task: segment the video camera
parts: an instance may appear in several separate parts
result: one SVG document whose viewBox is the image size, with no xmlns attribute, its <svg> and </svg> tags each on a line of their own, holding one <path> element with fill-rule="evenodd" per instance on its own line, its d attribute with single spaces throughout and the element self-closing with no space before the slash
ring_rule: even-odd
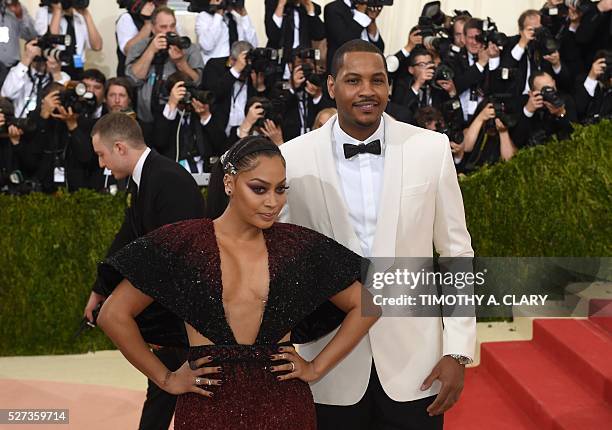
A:
<svg viewBox="0 0 612 430">
<path fill-rule="evenodd" d="M 183 0 L 191 4 L 188 7 L 188 11 L 196 13 L 205 12 L 212 14 L 216 13 L 218 10 L 231 8 L 236 9 L 241 9 L 245 7 L 245 0 L 224 0 L 218 5 L 211 5 L 209 0 Z"/>
<path fill-rule="evenodd" d="M 90 2 L 89 0 L 41 0 L 39 6 L 41 7 L 46 6 L 50 7 L 54 4 L 61 4 L 64 10 L 74 7 L 76 9 L 84 9 L 88 7 Z"/>
<path fill-rule="evenodd" d="M 125 9 L 131 14 L 140 15 L 145 5 L 150 2 L 154 3 L 156 7 L 157 7 L 166 3 L 161 0 L 117 0 L 118 7 Z"/>
<path fill-rule="evenodd" d="M 62 106 L 66 109 L 72 108 L 72 111 L 77 114 L 84 115 L 91 115 L 97 110 L 97 101 L 94 94 L 88 91 L 86 85 L 81 82 L 71 81 L 66 84 L 66 89 L 60 92 L 59 99 Z"/>
</svg>

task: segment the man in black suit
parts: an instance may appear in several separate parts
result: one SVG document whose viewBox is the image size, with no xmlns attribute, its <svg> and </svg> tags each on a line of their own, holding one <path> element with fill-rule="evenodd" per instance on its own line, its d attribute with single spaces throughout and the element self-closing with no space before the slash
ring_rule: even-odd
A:
<svg viewBox="0 0 612 430">
<path fill-rule="evenodd" d="M 310 0 L 265 0 L 265 26 L 268 39 L 267 47 L 282 49 L 283 55 L 282 62 L 283 66 L 291 61 L 291 54 L 295 48 L 312 48 L 312 41 L 322 41 L 325 37 L 325 28 L 320 16 L 322 10 L 320 6 Z"/>
<path fill-rule="evenodd" d="M 596 121 L 601 118 L 608 118 L 612 117 L 612 70 L 607 70 L 612 64 L 607 66 L 606 56 L 612 56 L 612 51 L 601 50 L 595 55 L 595 59 L 588 74 L 584 74 L 578 77 L 574 94 L 577 108 L 578 118 L 581 122 L 591 123 Z"/>
<path fill-rule="evenodd" d="M 123 113 L 110 113 L 99 120 L 91 131 L 94 150 L 98 157 L 100 167 L 110 169 L 118 180 L 131 175 L 125 219 L 108 252 L 108 257 L 137 238 L 167 224 L 189 219 L 200 218 L 204 215 L 203 199 L 194 180 L 188 172 L 176 163 L 158 154 L 146 146 L 141 129 L 136 121 Z M 146 309 L 138 319 L 139 326 L 146 341 L 163 347 L 154 351 L 160 360 L 171 370 L 177 370 L 186 359 L 185 351 L 188 343 L 183 322 L 154 303 Z M 176 398 L 162 390 L 149 380 L 147 394 L 139 429 L 167 429 L 173 416 Z M 92 310 L 109 295 L 121 280 L 100 271 L 85 309 L 86 319 L 93 321 Z M 156 326 L 163 325 L 173 334 L 164 339 L 156 338 L 147 332 Z"/>
<path fill-rule="evenodd" d="M 587 3 L 585 6 L 585 11 L 576 32 L 576 41 L 584 51 L 584 57 L 588 64 L 592 62 L 597 51 L 603 49 L 609 49 L 612 44 L 612 0 L 601 0 L 597 3 Z"/>
<path fill-rule="evenodd" d="M 331 70 L 331 62 L 337 49 L 345 43 L 354 39 L 361 39 L 375 44 L 383 53 L 385 45 L 376 23 L 376 19 L 380 13 L 380 9 L 368 8 L 366 2 L 362 0 L 335 0 L 324 7 L 324 19 L 328 45 L 327 60 L 327 71 Z"/>
<path fill-rule="evenodd" d="M 254 47 L 248 42 L 239 40 L 232 45 L 230 57 L 209 59 L 204 69 L 203 76 L 204 88 L 211 90 L 215 96 L 215 100 L 211 108 L 213 119 L 225 132 L 228 137 L 232 129 L 241 125 L 245 118 L 246 101 L 252 97 L 265 95 L 266 85 L 263 74 L 252 71 L 247 58 L 248 54 Z"/>
</svg>

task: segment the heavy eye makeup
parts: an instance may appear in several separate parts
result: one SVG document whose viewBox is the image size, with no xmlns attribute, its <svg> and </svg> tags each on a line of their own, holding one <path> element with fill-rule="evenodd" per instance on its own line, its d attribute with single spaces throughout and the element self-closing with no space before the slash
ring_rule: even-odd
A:
<svg viewBox="0 0 612 430">
<path fill-rule="evenodd" d="M 249 188 L 256 194 L 261 195 L 265 194 L 270 188 L 271 184 L 264 182 L 255 181 L 248 183 Z M 277 194 L 283 194 L 290 188 L 283 182 L 274 189 Z"/>
</svg>

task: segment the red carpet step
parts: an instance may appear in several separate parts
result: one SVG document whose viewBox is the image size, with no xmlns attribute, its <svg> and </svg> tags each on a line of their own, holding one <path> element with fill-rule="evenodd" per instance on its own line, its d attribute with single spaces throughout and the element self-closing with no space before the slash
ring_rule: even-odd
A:
<svg viewBox="0 0 612 430">
<path fill-rule="evenodd" d="M 607 331 L 609 320 L 600 321 L 567 319 L 543 319 L 534 321 L 532 341 L 499 342 L 484 343 L 481 348 L 481 365 L 467 370 L 464 391 L 460 402 L 446 416 L 445 430 L 486 430 L 490 429 L 539 430 L 603 430 L 612 429 L 612 332 Z"/>
</svg>

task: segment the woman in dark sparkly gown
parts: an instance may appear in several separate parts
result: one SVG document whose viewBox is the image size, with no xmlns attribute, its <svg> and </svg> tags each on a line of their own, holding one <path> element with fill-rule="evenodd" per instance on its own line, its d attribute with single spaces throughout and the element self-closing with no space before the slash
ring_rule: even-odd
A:
<svg viewBox="0 0 612 430">
<path fill-rule="evenodd" d="M 316 429 L 314 403 L 308 383 L 319 379 L 345 357 L 367 332 L 378 316 L 362 316 L 361 301 L 362 258 L 326 237 L 307 228 L 274 222 L 286 201 L 285 164 L 279 149 L 266 138 L 253 137 L 240 140 L 223 158 L 225 192 L 230 196 L 229 206 L 222 216 L 214 221 L 204 219 L 181 222 L 163 227 L 129 245 L 104 263 L 125 278 L 105 303 L 97 322 L 132 364 L 166 391 L 179 395 L 175 413 L 175 430 L 216 429 L 274 430 L 286 428 Z M 134 320 L 154 300 L 184 320 L 191 347 L 188 360 L 177 372 L 171 372 L 149 351 Z M 338 333 L 313 361 L 309 362 L 300 357 L 289 341 L 292 330 L 318 307 L 329 300 L 346 314 Z"/>
</svg>

